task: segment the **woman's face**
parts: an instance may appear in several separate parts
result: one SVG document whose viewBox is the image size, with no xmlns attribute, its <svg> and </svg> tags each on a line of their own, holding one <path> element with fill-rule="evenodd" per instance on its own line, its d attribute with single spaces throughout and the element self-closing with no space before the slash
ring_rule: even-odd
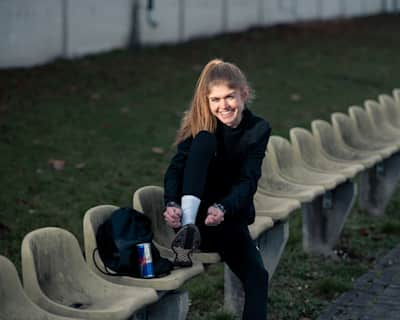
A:
<svg viewBox="0 0 400 320">
<path fill-rule="evenodd" d="M 245 100 L 247 95 L 243 90 L 236 89 L 232 89 L 222 83 L 221 85 L 215 85 L 211 87 L 208 96 L 209 106 L 212 114 L 218 118 L 221 122 L 230 127 L 234 128 L 238 126 L 242 119 L 242 113 L 244 109 Z"/>
</svg>

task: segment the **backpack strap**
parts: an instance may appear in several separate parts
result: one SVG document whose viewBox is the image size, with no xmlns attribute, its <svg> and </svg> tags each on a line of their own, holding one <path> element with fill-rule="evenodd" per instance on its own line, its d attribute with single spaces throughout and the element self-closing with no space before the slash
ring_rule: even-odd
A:
<svg viewBox="0 0 400 320">
<path fill-rule="evenodd" d="M 102 261 L 104 268 L 104 270 L 99 267 L 96 260 L 96 252 L 98 252 L 98 248 L 95 248 L 93 251 L 92 255 L 92 259 L 96 268 L 103 274 L 105 275 L 112 276 L 131 276 L 132 278 L 132 275 L 125 273 L 121 273 L 113 271 L 110 271 L 103 261 Z"/>
</svg>

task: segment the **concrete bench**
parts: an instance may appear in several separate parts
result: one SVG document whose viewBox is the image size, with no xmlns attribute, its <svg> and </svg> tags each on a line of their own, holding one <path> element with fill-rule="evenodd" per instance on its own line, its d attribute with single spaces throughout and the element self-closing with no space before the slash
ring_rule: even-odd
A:
<svg viewBox="0 0 400 320">
<path fill-rule="evenodd" d="M 279 136 L 271 136 L 269 142 L 268 151 L 270 154 L 270 160 L 276 165 L 274 166 L 278 171 L 279 175 L 289 181 L 300 184 L 311 185 L 322 185 L 327 190 L 335 188 L 339 184 L 346 181 L 346 177 L 342 174 L 321 172 L 322 171 L 314 170 L 308 166 L 301 158 L 297 158 L 298 154 L 294 150 L 292 146 L 288 140 Z"/>
<path fill-rule="evenodd" d="M 389 121 L 391 125 L 397 128 L 400 128 L 400 101 L 398 104 L 397 102 L 393 97 L 385 94 L 382 94 L 378 96 L 379 102 L 381 105 L 385 114 L 385 118 Z M 400 91 L 399 89 L 399 93 L 400 95 Z"/>
<path fill-rule="evenodd" d="M 331 115 L 332 124 L 336 134 L 340 136 L 344 142 L 352 148 L 355 149 L 364 154 L 373 155 L 380 155 L 384 160 L 397 152 L 397 146 L 393 145 L 389 146 L 384 146 L 380 143 L 375 141 L 368 141 L 362 137 L 355 121 L 349 116 L 345 114 L 336 112 Z"/>
<path fill-rule="evenodd" d="M 150 287 L 156 290 L 160 300 L 147 308 L 147 319 L 152 320 L 160 320 L 168 318 L 173 319 L 185 319 L 189 309 L 189 297 L 187 292 L 179 289 L 185 282 L 198 275 L 204 271 L 203 265 L 199 262 L 195 263 L 192 267 L 175 269 L 168 275 L 163 277 L 150 279 L 143 279 L 124 276 L 109 276 L 102 273 L 98 270 L 94 263 L 93 258 L 95 258 L 99 267 L 103 267 L 101 259 L 97 251 L 94 256 L 93 251 L 97 248 L 96 235 L 98 227 L 119 207 L 111 205 L 98 205 L 86 211 L 83 221 L 84 244 L 85 248 L 86 261 L 92 271 L 101 277 L 113 283 L 127 286 Z M 165 257 L 164 251 L 160 250 L 161 255 Z M 152 232 L 156 235 L 154 224 Z"/>
<path fill-rule="evenodd" d="M 377 144 L 381 145 L 383 147 L 389 146 L 390 147 L 397 147 L 398 151 L 400 148 L 400 140 L 384 130 L 384 128 L 379 128 L 376 121 L 370 117 L 366 110 L 359 106 L 350 106 L 348 110 L 349 115 L 356 125 L 357 128 L 363 138 L 368 141 L 372 141 Z M 383 105 L 382 107 L 382 113 L 383 111 Z"/>
<path fill-rule="evenodd" d="M 315 253 L 330 254 L 339 237 L 344 224 L 353 204 L 356 190 L 352 182 L 343 175 L 321 170 L 315 169 L 306 163 L 291 144 L 284 138 L 276 136 L 271 136 L 269 143 L 270 160 L 274 163 L 279 175 L 290 181 L 304 185 L 320 185 L 325 189 L 325 193 L 313 199 L 309 202 L 302 202 L 303 222 L 303 248 L 306 252 Z"/>
<path fill-rule="evenodd" d="M 277 217 L 283 210 L 288 210 L 292 211 L 298 207 L 298 203 L 294 202 L 287 203 L 283 202 L 283 205 L 274 204 L 274 206 L 262 205 L 262 201 L 259 197 L 256 207 L 256 211 L 261 208 L 262 212 L 256 214 L 255 222 L 249 226 L 249 230 L 252 237 L 256 242 L 259 248 L 265 266 L 268 271 L 271 278 L 278 264 L 287 241 L 289 233 L 288 224 L 284 222 L 275 224 L 272 218 L 267 215 L 270 209 Z M 166 225 L 162 215 L 164 208 L 164 192 L 163 188 L 156 186 L 144 186 L 136 191 L 133 196 L 133 207 L 137 210 L 149 216 L 155 228 L 154 237 L 160 250 L 168 257 L 173 257 L 173 252 L 169 248 L 174 235 L 174 231 Z M 244 294 L 240 282 L 225 264 L 224 279 L 224 302 L 225 308 L 238 316 L 241 315 L 244 303 Z M 220 256 L 216 253 L 197 252 L 193 254 L 193 260 L 207 264 L 216 263 L 221 261 Z M 280 215 L 288 215 L 287 212 Z"/>
<path fill-rule="evenodd" d="M 169 291 L 178 289 L 180 287 L 188 280 L 204 271 L 203 265 L 200 263 L 195 263 L 192 267 L 176 269 L 172 270 L 170 274 L 164 277 L 148 279 L 136 278 L 125 276 L 111 276 L 103 274 L 100 270 L 98 270 L 93 260 L 93 258 L 97 260 L 97 265 L 101 268 L 105 268 L 97 251 L 93 257 L 93 253 L 97 247 L 96 234 L 98 227 L 119 207 L 111 205 L 98 205 L 86 211 L 83 220 L 83 230 L 86 261 L 91 270 L 101 277 L 114 283 L 124 285 L 144 287 L 150 287 L 158 291 Z M 152 227 L 154 235 L 157 235 L 157 226 L 153 224 Z M 159 253 L 163 255 L 163 251 Z"/>
<path fill-rule="evenodd" d="M 325 204 L 325 199 L 330 206 L 326 206 L 326 210 L 332 209 L 330 197 L 325 198 L 326 190 L 321 180 L 316 184 L 317 179 L 325 179 L 324 183 L 329 184 L 332 188 L 338 183 L 346 180 L 344 176 L 336 175 L 331 175 L 316 173 L 314 178 L 298 180 L 299 176 L 291 180 L 284 177 L 280 174 L 279 161 L 276 155 L 275 140 L 272 136 L 268 146 L 269 150 L 264 159 L 262 167 L 262 175 L 259 181 L 257 193 L 273 197 L 282 197 L 296 200 L 300 202 L 303 210 L 303 247 L 306 252 L 315 253 L 330 253 L 334 242 L 332 239 L 338 237 L 338 235 L 327 237 L 327 230 L 325 220 L 325 215 L 321 215 L 321 204 Z M 347 195 L 349 187 L 346 186 L 343 189 Z M 343 207 L 337 206 L 337 211 L 343 211 Z M 307 169 L 300 169 L 304 174 Z M 287 155 L 293 158 L 290 151 Z M 329 234 L 336 234 L 333 231 Z M 332 213 L 330 216 L 335 217 Z M 326 227 L 320 228 L 321 225 Z M 332 226 L 334 222 L 332 219 Z"/>
<path fill-rule="evenodd" d="M 400 145 L 399 138 L 400 140 L 400 128 L 397 128 L 391 124 L 390 120 L 386 117 L 385 106 L 381 105 L 377 102 L 373 100 L 366 100 L 364 104 L 367 113 L 370 118 L 373 125 L 380 134 L 388 139 L 392 139 L 396 145 Z"/>
<path fill-rule="evenodd" d="M 173 260 L 174 254 L 170 247 L 170 245 L 175 235 L 174 231 L 167 226 L 162 214 L 164 211 L 164 189 L 158 186 L 144 186 L 133 193 L 133 208 L 140 212 L 142 212 L 150 218 L 154 232 L 154 243 L 159 249 L 163 256 Z M 221 261 L 220 256 L 216 253 L 211 253 L 197 252 L 192 255 L 194 261 L 200 262 L 204 264 L 209 264 L 216 263 Z"/>
<path fill-rule="evenodd" d="M 296 209 L 300 208 L 301 205 L 299 201 L 294 199 L 270 196 L 257 191 L 254 196 L 254 203 L 256 211 L 256 216 L 266 216 L 271 218 L 275 222 L 288 220 L 288 219 Z"/>
<path fill-rule="evenodd" d="M 359 131 L 363 130 L 361 126 L 369 122 L 365 117 L 365 112 L 361 112 L 360 109 L 352 107 L 350 116 L 340 113 L 334 113 L 332 116 L 332 123 L 337 135 L 340 135 L 347 144 L 365 154 L 373 154 L 381 156 L 383 160 L 367 170 L 360 175 L 359 186 L 359 202 L 360 208 L 365 209 L 369 214 L 378 216 L 384 214 L 387 205 L 390 200 L 399 179 L 399 163 L 400 157 L 397 145 L 372 139 L 366 140 Z"/>
<path fill-rule="evenodd" d="M 164 195 L 164 189 L 158 186 L 144 186 L 136 191 L 133 196 L 133 207 L 137 210 L 144 213 L 151 219 L 154 230 L 154 242 L 163 254 L 164 256 L 172 259 L 175 256 L 170 248 L 170 245 L 175 235 L 174 231 L 166 225 L 165 221 L 162 215 L 164 208 L 164 203 L 163 199 Z M 257 214 L 253 224 L 249 225 L 249 229 L 252 239 L 256 240 L 266 231 L 272 228 L 274 224 L 273 219 L 266 214 L 268 208 L 264 207 L 263 210 L 263 214 Z M 212 252 L 203 252 L 199 251 L 192 254 L 193 260 L 206 264 L 216 263 L 221 261 L 219 254 Z M 293 210 L 297 207 L 293 203 L 291 207 L 282 207 L 281 210 Z"/>
<path fill-rule="evenodd" d="M 360 171 L 364 170 L 364 165 L 348 163 L 346 164 L 326 158 L 320 148 L 311 132 L 303 128 L 292 128 L 290 131 L 290 138 L 295 155 L 297 159 L 304 162 L 311 170 L 327 173 L 334 173 L 343 175 L 348 179 L 354 178 Z"/>
<path fill-rule="evenodd" d="M 399 107 L 400 109 L 400 89 L 396 88 L 397 89 L 393 89 L 392 93 L 393 93 L 394 100 L 396 101 L 398 109 Z"/>
<path fill-rule="evenodd" d="M 63 229 L 50 227 L 35 230 L 26 235 L 23 240 L 21 248 L 22 268 L 23 279 L 25 291 L 32 301 L 49 312 L 63 316 L 85 319 L 107 320 L 112 319 L 118 320 L 131 319 L 148 305 L 157 301 L 158 297 L 156 291 L 150 288 L 127 287 L 113 284 L 99 277 L 91 271 L 85 262 L 78 242 L 74 235 Z"/>
<path fill-rule="evenodd" d="M 0 319 L 5 320 L 13 319 L 14 320 L 67 320 L 80 319 L 76 318 L 64 317 L 49 313 L 32 302 L 25 292 L 22 286 L 16 269 L 13 263 L 5 257 L 0 255 Z"/>
<path fill-rule="evenodd" d="M 312 132 L 316 140 L 316 142 L 320 147 L 325 156 L 336 161 L 341 161 L 345 163 L 357 163 L 361 164 L 366 168 L 370 168 L 376 165 L 377 163 L 382 161 L 382 157 L 374 153 L 361 151 L 353 148 L 345 143 L 340 134 L 336 134 L 335 130 L 329 122 L 322 120 L 314 120 L 311 124 Z"/>
<path fill-rule="evenodd" d="M 262 165 L 262 177 L 259 179 L 257 192 L 268 196 L 294 199 L 301 202 L 301 203 L 310 202 L 317 197 L 325 193 L 325 189 L 321 186 L 317 185 L 306 185 L 293 182 L 285 179 L 279 175 L 279 169 L 276 162 L 272 158 L 271 153 L 267 151 Z"/>
</svg>

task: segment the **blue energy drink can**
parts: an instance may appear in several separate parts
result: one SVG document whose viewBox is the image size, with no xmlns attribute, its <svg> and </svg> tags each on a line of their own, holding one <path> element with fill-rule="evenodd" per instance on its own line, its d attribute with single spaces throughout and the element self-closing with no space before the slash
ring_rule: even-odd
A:
<svg viewBox="0 0 400 320">
<path fill-rule="evenodd" d="M 151 252 L 151 247 L 150 243 L 142 243 L 137 245 L 139 261 L 141 277 L 146 278 L 152 278 L 154 277 L 153 264 Z"/>
</svg>

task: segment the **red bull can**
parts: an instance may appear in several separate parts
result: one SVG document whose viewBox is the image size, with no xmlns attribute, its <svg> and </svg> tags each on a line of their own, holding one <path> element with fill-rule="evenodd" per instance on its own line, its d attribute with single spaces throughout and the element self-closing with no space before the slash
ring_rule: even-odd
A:
<svg viewBox="0 0 400 320">
<path fill-rule="evenodd" d="M 153 264 L 151 252 L 151 244 L 149 243 L 142 243 L 137 245 L 139 261 L 140 269 L 140 273 L 142 278 L 152 278 L 154 277 Z"/>
</svg>

